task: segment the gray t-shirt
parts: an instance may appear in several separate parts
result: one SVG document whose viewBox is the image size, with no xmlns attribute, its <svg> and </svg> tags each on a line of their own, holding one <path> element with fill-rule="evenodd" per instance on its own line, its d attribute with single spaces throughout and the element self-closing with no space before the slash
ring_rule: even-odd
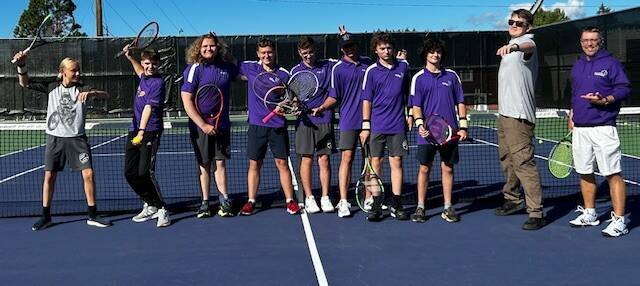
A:
<svg viewBox="0 0 640 286">
<path fill-rule="evenodd" d="M 48 93 L 47 118 L 47 126 L 46 133 L 58 137 L 76 137 L 85 134 L 85 122 L 86 104 L 77 100 L 80 93 L 91 89 L 82 85 L 81 83 L 73 83 L 67 87 L 60 82 L 51 82 L 46 84 L 42 83 L 34 83 L 30 82 L 27 88 L 44 93 Z"/>
<path fill-rule="evenodd" d="M 534 89 L 538 71 L 538 62 L 537 49 L 536 48 L 528 59 L 525 59 L 525 54 L 520 51 L 510 53 L 504 56 L 501 61 L 498 73 L 498 92 L 499 114 L 512 118 L 525 119 L 532 123 L 535 123 L 535 111 L 536 109 Z M 527 34 L 510 40 L 509 45 L 515 44 L 532 43 L 535 45 L 532 34 Z"/>
</svg>

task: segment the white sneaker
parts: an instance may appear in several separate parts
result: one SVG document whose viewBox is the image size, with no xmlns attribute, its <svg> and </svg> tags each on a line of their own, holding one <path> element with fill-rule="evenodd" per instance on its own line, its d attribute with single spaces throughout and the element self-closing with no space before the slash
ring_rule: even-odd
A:
<svg viewBox="0 0 640 286">
<path fill-rule="evenodd" d="M 315 200 L 314 196 L 310 196 L 305 199 L 305 209 L 307 213 L 316 213 L 320 212 L 320 208 L 318 206 L 316 201 Z"/>
<path fill-rule="evenodd" d="M 611 219 L 610 219 L 606 221 L 611 223 L 606 227 L 606 228 L 602 230 L 602 235 L 608 237 L 618 237 L 626 234 L 629 232 L 624 221 L 624 216 L 618 217 L 616 216 L 614 212 L 611 212 Z"/>
<path fill-rule="evenodd" d="M 153 215 L 153 218 L 157 218 L 157 222 L 156 226 L 159 227 L 165 227 L 170 225 L 171 224 L 168 213 L 165 208 L 162 208 L 157 210 L 156 214 Z"/>
<path fill-rule="evenodd" d="M 587 210 L 581 206 L 578 206 L 576 210 L 573 212 L 579 212 L 581 213 L 578 217 L 574 219 L 569 222 L 572 227 L 577 227 L 596 226 L 600 224 L 600 222 L 597 218 L 597 214 L 595 213 L 592 214 L 587 212 Z"/>
<path fill-rule="evenodd" d="M 330 200 L 328 196 L 324 196 L 322 197 L 321 198 L 321 208 L 324 213 L 330 213 L 335 211 L 335 209 Z"/>
<path fill-rule="evenodd" d="M 156 207 L 150 206 L 146 203 L 145 203 L 141 212 L 132 218 L 132 221 L 137 222 L 144 222 L 149 220 L 153 218 L 153 215 L 157 213 L 158 209 Z"/>
<path fill-rule="evenodd" d="M 351 208 L 351 204 L 348 201 L 344 200 L 340 200 L 338 204 L 337 205 L 338 211 L 337 215 L 342 218 L 345 217 L 347 217 L 351 215 L 350 208 Z"/>
</svg>

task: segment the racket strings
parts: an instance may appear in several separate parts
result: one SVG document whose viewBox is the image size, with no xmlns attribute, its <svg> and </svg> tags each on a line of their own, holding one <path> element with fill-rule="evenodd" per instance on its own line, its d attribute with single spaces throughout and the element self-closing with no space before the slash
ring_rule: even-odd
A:
<svg viewBox="0 0 640 286">
<path fill-rule="evenodd" d="M 317 79 L 313 73 L 309 72 L 301 72 L 292 77 L 292 78 L 288 85 L 288 88 L 299 100 L 304 101 L 314 96 L 318 88 L 318 83 Z"/>
</svg>

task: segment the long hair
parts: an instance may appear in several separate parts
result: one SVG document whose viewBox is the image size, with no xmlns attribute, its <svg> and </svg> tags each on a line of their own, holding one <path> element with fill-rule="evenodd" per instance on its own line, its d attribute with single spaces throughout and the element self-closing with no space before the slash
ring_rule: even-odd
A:
<svg viewBox="0 0 640 286">
<path fill-rule="evenodd" d="M 205 38 L 206 39 L 212 39 L 217 46 L 218 47 L 216 56 L 214 58 L 214 62 L 219 63 L 232 60 L 231 55 L 227 52 L 228 48 L 224 42 L 213 32 L 209 32 L 209 33 L 201 36 L 192 43 L 189 47 L 186 52 L 186 62 L 190 64 L 195 63 L 203 63 L 204 59 L 200 53 L 200 49 Z"/>
</svg>

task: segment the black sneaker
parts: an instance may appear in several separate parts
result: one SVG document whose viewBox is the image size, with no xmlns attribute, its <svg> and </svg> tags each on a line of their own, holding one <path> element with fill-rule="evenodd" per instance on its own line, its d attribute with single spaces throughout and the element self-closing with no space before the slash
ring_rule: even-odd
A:
<svg viewBox="0 0 640 286">
<path fill-rule="evenodd" d="M 395 201 L 397 202 L 393 202 L 391 207 L 390 208 L 390 215 L 398 220 L 407 220 L 409 219 L 409 215 L 407 213 L 404 209 L 402 205 L 399 201 Z"/>
<path fill-rule="evenodd" d="M 512 202 L 508 201 L 510 202 L 506 202 L 501 206 L 495 209 L 495 215 L 500 216 L 506 216 L 514 214 L 521 211 L 525 210 L 525 206 L 524 201 L 520 203 L 516 203 Z"/>
<path fill-rule="evenodd" d="M 207 218 L 212 216 L 208 201 L 202 201 L 201 205 L 197 211 L 196 216 L 198 218 Z"/>
<path fill-rule="evenodd" d="M 112 226 L 112 223 L 110 221 L 102 219 L 98 217 L 93 218 L 89 217 L 86 222 L 88 226 L 102 227 L 100 228 L 108 227 Z"/>
<path fill-rule="evenodd" d="M 420 207 L 417 207 L 415 213 L 411 216 L 411 220 L 414 222 L 423 223 L 426 221 L 425 209 Z"/>
<path fill-rule="evenodd" d="M 44 229 L 51 225 L 52 223 L 51 217 L 47 217 L 43 216 L 32 226 L 32 230 L 35 231 L 43 230 Z"/>
<path fill-rule="evenodd" d="M 450 222 L 459 222 L 460 220 L 459 216 L 456 214 L 455 210 L 451 207 L 449 207 L 442 212 L 441 216 L 445 221 Z"/>
<path fill-rule="evenodd" d="M 369 211 L 367 215 L 367 219 L 368 221 L 377 222 L 381 221 L 384 217 L 383 213 L 382 212 L 382 197 L 380 196 L 377 196 L 373 197 L 373 202 Z"/>
<path fill-rule="evenodd" d="M 217 212 L 220 217 L 233 217 L 234 215 L 234 213 L 232 211 L 232 204 L 231 200 L 227 199 L 226 201 L 220 203 L 220 206 L 218 212 Z"/>
<path fill-rule="evenodd" d="M 544 218 L 537 218 L 531 217 L 524 223 L 522 228 L 525 230 L 536 230 L 540 229 L 546 225 L 546 220 L 545 222 Z"/>
</svg>

